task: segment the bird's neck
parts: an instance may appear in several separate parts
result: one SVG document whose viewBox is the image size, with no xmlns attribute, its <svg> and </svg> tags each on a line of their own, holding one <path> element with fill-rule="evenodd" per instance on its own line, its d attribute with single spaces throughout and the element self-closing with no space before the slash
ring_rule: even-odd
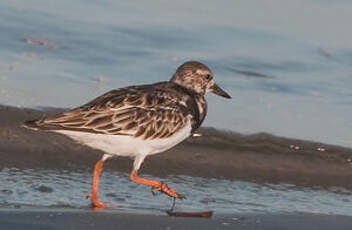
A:
<svg viewBox="0 0 352 230">
<path fill-rule="evenodd" d="M 192 123 L 192 132 L 193 132 L 200 127 L 204 120 L 207 113 L 207 104 L 204 95 L 191 90 L 181 85 L 171 81 L 173 85 L 174 88 L 182 91 L 188 96 L 185 102 L 186 102 L 187 106 L 191 107 L 192 114 L 194 118 L 193 122 Z"/>
<path fill-rule="evenodd" d="M 196 95 L 194 98 L 195 101 L 198 109 L 199 115 L 199 120 L 193 129 L 195 130 L 199 128 L 203 122 L 207 113 L 207 103 L 203 95 Z"/>
</svg>

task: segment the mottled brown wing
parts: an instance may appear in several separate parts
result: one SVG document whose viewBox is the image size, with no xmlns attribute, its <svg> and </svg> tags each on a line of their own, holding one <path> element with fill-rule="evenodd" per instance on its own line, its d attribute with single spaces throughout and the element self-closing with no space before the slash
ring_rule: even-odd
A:
<svg viewBox="0 0 352 230">
<path fill-rule="evenodd" d="M 136 90 L 135 87 L 128 90 L 125 88 L 118 91 L 112 91 L 79 108 L 48 118 L 38 121 L 37 124 L 41 129 L 54 130 L 65 130 L 78 131 L 116 135 L 126 135 L 145 138 L 146 139 L 163 138 L 171 136 L 185 126 L 189 118 L 186 107 L 175 100 L 175 97 L 166 92 L 154 90 L 153 91 L 143 90 Z"/>
</svg>

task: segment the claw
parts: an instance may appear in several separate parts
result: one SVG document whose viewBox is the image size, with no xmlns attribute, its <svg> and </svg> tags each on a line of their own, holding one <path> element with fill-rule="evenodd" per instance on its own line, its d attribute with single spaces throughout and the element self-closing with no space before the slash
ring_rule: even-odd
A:
<svg viewBox="0 0 352 230">
<path fill-rule="evenodd" d="M 130 174 L 130 179 L 136 183 L 148 185 L 152 187 L 151 190 L 152 194 L 155 195 L 155 190 L 159 190 L 160 192 L 164 193 L 169 196 L 172 197 L 179 199 L 185 199 L 185 196 L 182 195 L 177 193 L 176 191 L 170 188 L 164 183 L 159 181 L 155 181 L 142 178 L 139 177 L 136 170 L 132 170 Z"/>
<path fill-rule="evenodd" d="M 184 195 L 180 194 L 177 193 L 178 197 L 177 198 L 181 200 L 186 199 L 187 199 Z"/>
<path fill-rule="evenodd" d="M 159 190 L 155 187 L 152 187 L 151 190 L 153 196 L 156 196 L 157 195 L 155 191 L 155 190 Z"/>
<path fill-rule="evenodd" d="M 114 207 L 116 206 L 109 205 L 102 202 L 98 200 L 97 195 L 95 194 L 90 194 L 86 196 L 87 200 L 89 197 L 91 200 L 91 206 L 94 208 L 100 208 L 98 209 L 103 208 Z"/>
<path fill-rule="evenodd" d="M 154 190 L 158 190 L 163 193 L 171 197 L 179 199 L 185 199 L 185 196 L 182 195 L 178 193 L 174 190 L 170 188 L 165 184 L 161 182 L 160 186 L 156 187 L 154 187 L 152 188 L 152 192 L 154 192 Z"/>
<path fill-rule="evenodd" d="M 92 207 L 95 208 L 104 208 L 113 207 L 113 206 L 103 203 L 98 200 L 95 200 L 91 202 Z"/>
</svg>

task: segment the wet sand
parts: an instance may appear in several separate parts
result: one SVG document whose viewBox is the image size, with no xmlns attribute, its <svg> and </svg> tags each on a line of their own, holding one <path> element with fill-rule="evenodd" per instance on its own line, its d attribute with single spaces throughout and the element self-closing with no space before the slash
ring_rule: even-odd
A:
<svg viewBox="0 0 352 230">
<path fill-rule="evenodd" d="M 141 174 L 146 173 L 161 177 L 172 174 L 247 181 L 262 183 L 288 183 L 316 188 L 324 188 L 336 186 L 352 189 L 350 181 L 352 174 L 351 166 L 352 150 L 347 148 L 319 143 L 278 137 L 267 134 L 243 135 L 236 133 L 220 131 L 210 128 L 200 129 L 201 137 L 192 137 L 167 152 L 147 158 L 140 171 Z M 31 131 L 21 127 L 22 121 L 34 119 L 62 111 L 62 109 L 46 109 L 42 111 L 4 106 L 0 106 L 0 168 L 36 168 L 64 170 L 68 168 L 92 169 L 94 164 L 101 156 L 102 152 L 81 145 L 62 135 L 56 133 Z M 127 172 L 131 171 L 132 161 L 127 158 L 116 158 L 106 162 L 106 168 Z"/>
<path fill-rule="evenodd" d="M 165 230 L 180 229 L 202 229 L 206 230 L 223 229 L 271 229 L 291 230 L 302 229 L 318 230 L 333 229 L 352 229 L 352 217 L 303 214 L 281 215 L 253 215 L 231 216 L 217 216 L 210 219 L 192 218 L 181 218 L 169 217 L 162 215 L 147 215 L 105 212 L 95 212 L 80 210 L 38 210 L 0 210 L 0 221 L 2 229 L 12 230 L 23 229 L 33 230 L 36 229 L 73 229 L 77 230 L 86 229 L 103 229 L 107 230 L 112 229 L 161 229 Z"/>
</svg>

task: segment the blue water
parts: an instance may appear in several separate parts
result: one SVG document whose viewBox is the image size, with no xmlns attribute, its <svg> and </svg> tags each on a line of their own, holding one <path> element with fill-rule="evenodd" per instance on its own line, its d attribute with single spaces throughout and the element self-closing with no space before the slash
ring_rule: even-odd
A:
<svg viewBox="0 0 352 230">
<path fill-rule="evenodd" d="M 197 211 L 212 210 L 217 214 L 234 214 L 253 213 L 257 214 L 290 213 L 301 213 L 343 215 L 351 216 L 352 210 L 351 204 L 352 200 L 352 192 L 341 188 L 332 188 L 327 190 L 297 187 L 289 184 L 258 184 L 247 182 L 214 179 L 171 175 L 163 179 L 146 175 L 142 176 L 165 181 L 170 186 L 186 196 L 187 200 L 176 201 L 176 211 Z M 66 208 L 89 209 L 89 201 L 85 198 L 90 192 L 91 172 L 83 170 L 62 171 L 50 170 L 5 168 L 0 171 L 1 182 L 0 197 L 0 208 Z M 162 194 L 153 196 L 150 191 L 150 187 L 133 183 L 128 178 L 128 174 L 109 170 L 105 170 L 101 177 L 99 191 L 100 200 L 111 205 L 116 205 L 115 211 L 150 213 L 160 214 L 171 208 L 172 199 Z"/>
<path fill-rule="evenodd" d="M 295 1 L 282 0 L 262 1 L 212 1 L 208 0 L 186 1 L 119 1 L 113 0 L 91 1 L 5 0 L 0 2 L 0 103 L 28 107 L 46 106 L 63 107 L 77 106 L 111 89 L 134 84 L 150 83 L 169 79 L 177 67 L 185 61 L 195 59 L 206 63 L 215 73 L 217 82 L 233 96 L 233 100 L 227 100 L 211 95 L 207 96 L 210 110 L 204 125 L 245 133 L 266 132 L 284 136 L 318 141 L 352 147 L 352 102 L 352 31 L 348 28 L 352 18 L 352 1 L 305 0 Z M 53 47 L 26 44 L 26 38 L 45 40 L 56 43 Z"/>
</svg>

